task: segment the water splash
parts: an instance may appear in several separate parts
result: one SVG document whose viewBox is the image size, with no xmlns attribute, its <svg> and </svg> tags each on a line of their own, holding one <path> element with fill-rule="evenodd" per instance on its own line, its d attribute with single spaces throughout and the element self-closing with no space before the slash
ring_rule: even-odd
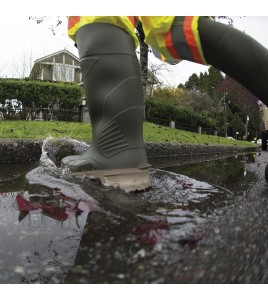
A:
<svg viewBox="0 0 268 300">
<path fill-rule="evenodd" d="M 42 148 L 42 154 L 41 154 L 39 166 L 26 174 L 26 178 L 31 185 L 34 184 L 45 186 L 55 190 L 55 189 L 59 191 L 64 195 L 75 200 L 80 201 L 82 200 L 87 201 L 92 204 L 91 205 L 92 210 L 96 210 L 98 207 L 97 201 L 92 197 L 82 190 L 81 186 L 77 184 L 68 181 L 62 178 L 63 174 L 66 174 L 63 169 L 57 167 L 55 163 L 49 156 L 49 152 L 50 150 L 49 145 L 52 138 L 48 137 L 43 143 Z M 50 152 L 50 155 L 54 152 Z M 80 146 L 83 144 L 82 142 Z M 80 147 L 81 151 L 82 147 Z"/>
<path fill-rule="evenodd" d="M 187 176 L 168 171 L 157 169 L 152 169 L 151 172 L 152 185 L 152 189 L 145 194 L 146 200 L 147 198 L 150 202 L 173 203 L 187 203 L 190 201 L 196 201 L 200 202 L 210 198 L 214 194 L 218 195 L 223 192 L 220 189 L 205 182 L 196 180 Z"/>
<path fill-rule="evenodd" d="M 65 137 L 58 139 L 53 139 L 53 138 L 49 136 L 46 140 L 44 140 L 42 147 L 42 153 L 44 153 L 50 158 L 48 159 L 52 160 L 56 165 L 57 159 L 64 158 L 59 156 L 63 155 L 59 153 L 62 151 L 60 150 L 62 146 L 64 146 L 68 145 L 70 148 L 69 150 L 73 152 L 72 154 L 78 155 L 82 154 L 91 146 L 87 144 L 87 143 L 70 138 Z"/>
</svg>

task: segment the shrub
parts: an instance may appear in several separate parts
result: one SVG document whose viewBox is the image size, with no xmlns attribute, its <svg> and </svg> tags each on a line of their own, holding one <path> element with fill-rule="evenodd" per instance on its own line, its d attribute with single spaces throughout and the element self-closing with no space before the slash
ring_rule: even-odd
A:
<svg viewBox="0 0 268 300">
<path fill-rule="evenodd" d="M 169 122 L 174 121 L 181 124 L 192 126 L 197 126 L 195 127 L 201 126 L 207 129 L 211 130 L 215 129 L 216 122 L 211 118 L 205 117 L 187 107 L 179 106 L 175 106 L 171 104 L 161 101 L 150 100 L 148 99 L 145 103 L 146 118 L 150 119 L 155 118 L 153 119 L 165 120 Z"/>
<path fill-rule="evenodd" d="M 16 99 L 21 104 L 22 108 L 21 115 L 25 117 L 27 115 L 26 119 L 34 120 L 40 111 L 51 111 L 55 109 L 63 111 L 67 109 L 70 111 L 78 110 L 80 103 L 81 105 L 82 88 L 76 84 L 54 83 L 48 82 L 7 79 L 2 79 L 0 82 L 0 102 L 2 105 L 2 110 L 5 109 L 6 100 Z M 63 120 L 67 120 L 65 116 Z"/>
</svg>

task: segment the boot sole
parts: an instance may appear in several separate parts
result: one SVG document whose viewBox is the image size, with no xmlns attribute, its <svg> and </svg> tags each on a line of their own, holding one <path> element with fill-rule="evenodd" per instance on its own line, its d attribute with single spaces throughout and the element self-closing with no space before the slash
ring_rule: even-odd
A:
<svg viewBox="0 0 268 300">
<path fill-rule="evenodd" d="M 134 168 L 118 169 L 98 170 L 90 171 L 72 172 L 73 176 L 100 180 L 103 185 L 109 187 L 119 188 L 127 192 L 143 191 L 147 189 L 151 186 L 151 182 L 149 172 L 149 166 L 142 168 Z"/>
</svg>

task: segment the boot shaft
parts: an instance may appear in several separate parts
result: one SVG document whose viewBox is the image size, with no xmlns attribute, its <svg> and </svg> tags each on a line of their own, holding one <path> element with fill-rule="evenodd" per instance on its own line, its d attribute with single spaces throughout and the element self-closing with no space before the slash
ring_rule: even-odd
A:
<svg viewBox="0 0 268 300">
<path fill-rule="evenodd" d="M 122 29 L 110 24 L 94 23 L 82 27 L 77 31 L 76 39 L 80 57 L 80 61 L 83 78 L 84 87 L 90 115 L 93 133 L 93 139 L 91 148 L 91 152 L 94 151 L 93 156 L 103 156 L 105 159 L 110 158 L 114 158 L 118 161 L 118 165 L 123 166 L 119 160 L 123 160 L 126 167 L 136 167 L 140 164 L 147 163 L 147 159 L 143 141 L 143 130 L 144 108 L 143 89 L 141 80 L 139 64 L 136 56 L 134 43 L 130 35 Z"/>
</svg>

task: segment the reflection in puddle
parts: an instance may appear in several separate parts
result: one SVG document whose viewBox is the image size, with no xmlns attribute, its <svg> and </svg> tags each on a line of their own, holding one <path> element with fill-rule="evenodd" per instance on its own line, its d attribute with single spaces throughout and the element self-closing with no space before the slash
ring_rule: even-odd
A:
<svg viewBox="0 0 268 300">
<path fill-rule="evenodd" d="M 52 283 L 57 283 L 61 282 L 66 271 L 74 261 L 79 243 L 83 230 L 87 214 L 81 214 L 79 218 L 80 227 L 77 226 L 76 218 L 70 218 L 64 222 L 60 222 L 50 216 L 42 213 L 37 209 L 21 218 L 16 199 L 20 194 L 14 193 L 6 193 L 1 195 L 0 220 L 0 238 L 1 242 L 0 257 L 0 282 L 3 283 Z M 28 192 L 23 192 L 24 198 L 29 197 Z"/>
<path fill-rule="evenodd" d="M 3 165 L 0 171 L 0 283 L 131 283 L 164 282 L 162 275 L 163 266 L 172 266 L 189 247 L 194 247 L 204 236 L 211 225 L 210 220 L 223 213 L 235 200 L 235 196 L 251 185 L 256 179 L 253 173 L 246 172 L 246 165 L 249 161 L 247 155 L 194 164 L 170 167 L 165 170 L 151 168 L 152 187 L 147 192 L 127 194 L 121 191 L 104 187 L 97 182 L 84 179 L 73 178 L 55 166 L 44 154 L 38 166 L 28 165 Z"/>
<path fill-rule="evenodd" d="M 244 155 L 231 157 L 209 161 L 206 161 L 193 164 L 168 167 L 164 169 L 180 174 L 183 174 L 197 180 L 203 180 L 215 186 L 220 186 L 221 188 L 225 188 L 235 193 L 243 191 L 244 188 L 247 188 L 247 184 L 250 184 L 250 182 L 255 181 L 254 179 L 255 175 L 247 171 L 247 165 L 255 161 L 254 154 Z M 244 187 L 241 189 L 241 185 Z"/>
</svg>

